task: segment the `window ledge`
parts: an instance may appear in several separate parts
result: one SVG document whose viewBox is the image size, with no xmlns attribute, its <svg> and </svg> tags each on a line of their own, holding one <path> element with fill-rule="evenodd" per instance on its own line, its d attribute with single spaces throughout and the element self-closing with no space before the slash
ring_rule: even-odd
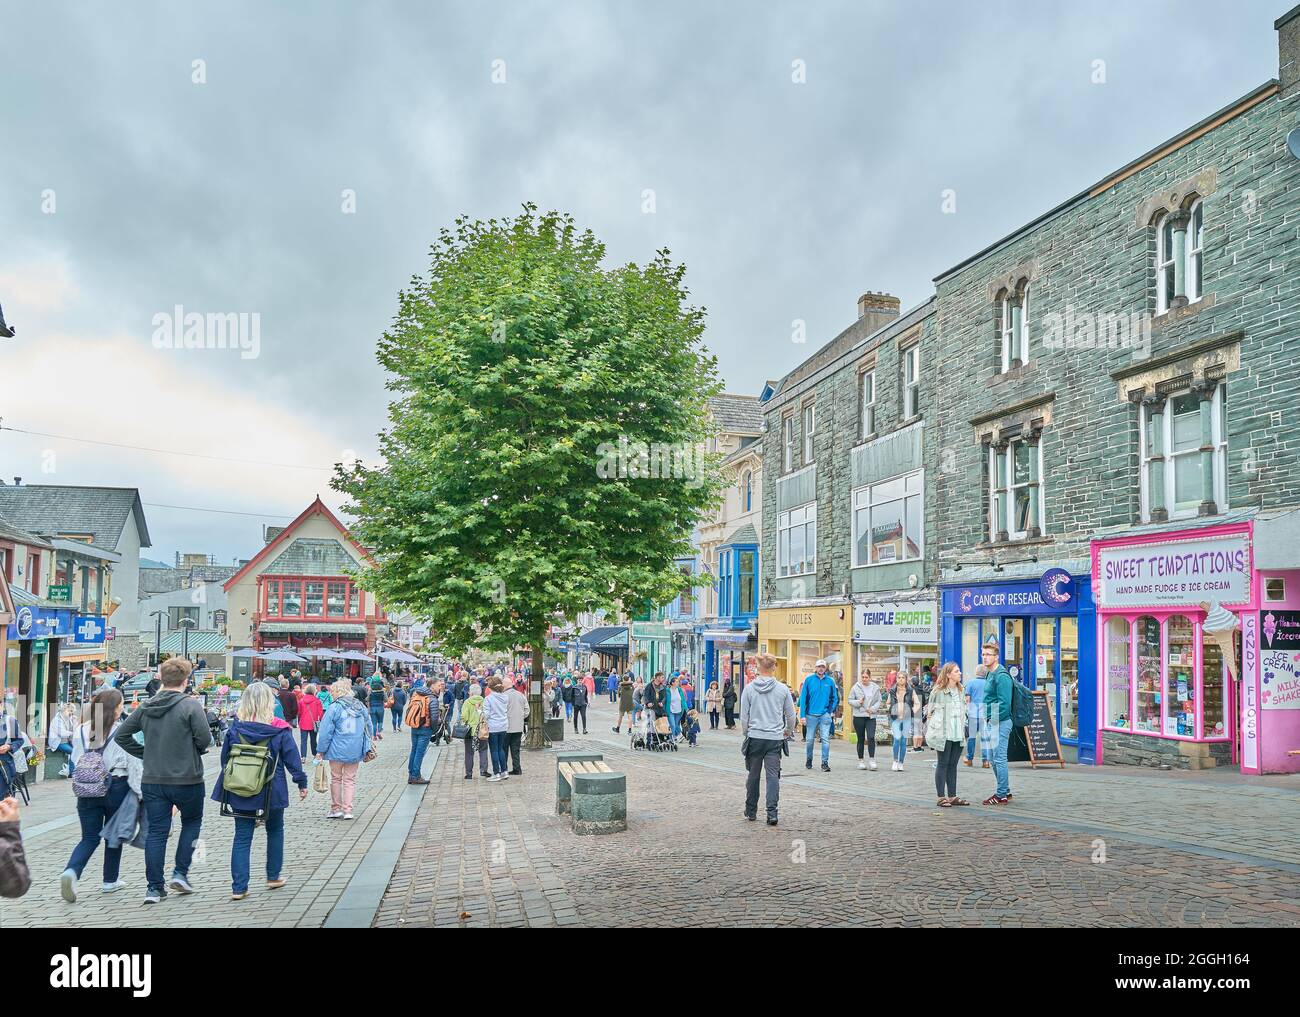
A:
<svg viewBox="0 0 1300 1017">
<path fill-rule="evenodd" d="M 986 389 L 1012 383 L 1033 376 L 1036 370 L 1036 361 L 1032 360 L 1018 367 L 1013 367 L 1004 372 L 1000 371 L 994 374 L 985 384 Z"/>
<path fill-rule="evenodd" d="M 1051 536 L 1042 536 L 1037 538 L 1027 538 L 1016 540 L 1000 541 L 985 541 L 975 545 L 975 550 L 993 550 L 1016 549 L 1030 547 L 1037 547 L 1050 545 L 1055 543 L 1055 538 Z"/>
<path fill-rule="evenodd" d="M 1180 306 L 1173 307 L 1153 317 L 1152 322 L 1153 330 L 1169 326 L 1190 318 L 1215 305 L 1215 293 L 1211 292 L 1204 295 L 1196 301 Z"/>
</svg>

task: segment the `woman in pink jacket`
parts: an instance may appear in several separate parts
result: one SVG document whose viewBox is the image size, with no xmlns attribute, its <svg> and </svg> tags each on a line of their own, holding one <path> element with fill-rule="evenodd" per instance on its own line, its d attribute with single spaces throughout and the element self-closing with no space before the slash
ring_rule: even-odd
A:
<svg viewBox="0 0 1300 1017">
<path fill-rule="evenodd" d="M 324 706 L 317 694 L 318 690 L 316 684 L 307 684 L 299 701 L 298 725 L 300 734 L 300 753 L 303 758 L 308 758 L 307 746 L 310 740 L 311 756 L 316 754 L 318 724 L 324 713 Z"/>
</svg>

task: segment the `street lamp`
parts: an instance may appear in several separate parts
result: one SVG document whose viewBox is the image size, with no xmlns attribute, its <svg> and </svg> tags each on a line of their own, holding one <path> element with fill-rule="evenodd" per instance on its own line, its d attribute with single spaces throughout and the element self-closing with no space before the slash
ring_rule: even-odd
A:
<svg viewBox="0 0 1300 1017">
<path fill-rule="evenodd" d="M 156 639 L 155 644 L 154 667 L 160 666 L 161 647 L 161 638 L 162 618 L 166 612 L 160 609 L 152 612 L 151 616 L 156 618 Z"/>
<path fill-rule="evenodd" d="M 182 643 L 183 641 L 182 655 L 187 661 L 189 660 L 188 651 L 188 634 L 190 629 L 197 627 L 197 621 L 189 617 L 180 619 L 179 624 L 182 629 Z"/>
</svg>

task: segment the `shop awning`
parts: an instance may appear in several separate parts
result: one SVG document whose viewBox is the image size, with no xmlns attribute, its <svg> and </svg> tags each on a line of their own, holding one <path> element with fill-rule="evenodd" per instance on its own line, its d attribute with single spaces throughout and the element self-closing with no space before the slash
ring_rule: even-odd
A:
<svg viewBox="0 0 1300 1017">
<path fill-rule="evenodd" d="M 201 630 L 189 632 L 188 643 L 184 643 L 184 634 L 180 631 L 173 631 L 166 634 L 161 641 L 161 652 L 175 655 L 187 648 L 190 655 L 203 654 L 225 654 L 228 648 L 228 640 L 223 632 Z M 147 647 L 153 644 L 148 640 L 142 640 Z"/>
<path fill-rule="evenodd" d="M 364 624 L 348 623 L 327 623 L 263 622 L 258 627 L 258 632 L 277 634 L 345 635 L 366 636 L 366 628 Z"/>
</svg>

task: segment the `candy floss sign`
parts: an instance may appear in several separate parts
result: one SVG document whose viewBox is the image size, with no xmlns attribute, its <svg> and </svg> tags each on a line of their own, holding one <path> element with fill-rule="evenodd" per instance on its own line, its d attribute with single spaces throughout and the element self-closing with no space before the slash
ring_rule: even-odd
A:
<svg viewBox="0 0 1300 1017">
<path fill-rule="evenodd" d="M 1248 540 L 1243 534 L 1216 538 L 1103 548 L 1097 551 L 1098 584 L 1102 608 L 1128 608 L 1193 606 L 1212 601 L 1225 605 L 1244 605 L 1250 602 L 1251 555 Z"/>
</svg>

